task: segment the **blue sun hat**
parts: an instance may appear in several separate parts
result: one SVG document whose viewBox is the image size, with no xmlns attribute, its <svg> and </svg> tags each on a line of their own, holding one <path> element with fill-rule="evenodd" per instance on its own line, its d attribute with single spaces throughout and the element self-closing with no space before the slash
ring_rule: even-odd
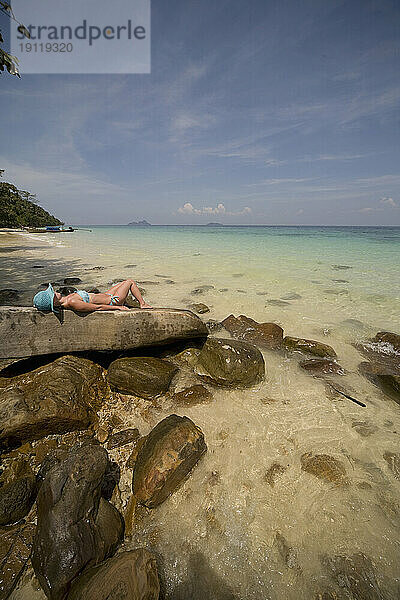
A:
<svg viewBox="0 0 400 600">
<path fill-rule="evenodd" d="M 58 312 L 53 303 L 55 294 L 54 290 L 51 284 L 49 282 L 48 288 L 45 290 L 39 292 L 34 296 L 33 300 L 33 304 L 38 310 L 45 311 L 49 311 Z"/>
</svg>

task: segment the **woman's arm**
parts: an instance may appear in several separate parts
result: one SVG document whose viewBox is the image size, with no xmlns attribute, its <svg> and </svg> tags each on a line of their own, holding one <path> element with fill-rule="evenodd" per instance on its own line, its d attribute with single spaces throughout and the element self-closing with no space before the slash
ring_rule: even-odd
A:
<svg viewBox="0 0 400 600">
<path fill-rule="evenodd" d="M 98 311 L 121 310 L 125 311 L 130 309 L 125 306 L 110 305 L 89 303 L 73 298 L 68 304 L 66 308 L 70 308 L 75 311 L 80 312 L 93 312 Z"/>
</svg>

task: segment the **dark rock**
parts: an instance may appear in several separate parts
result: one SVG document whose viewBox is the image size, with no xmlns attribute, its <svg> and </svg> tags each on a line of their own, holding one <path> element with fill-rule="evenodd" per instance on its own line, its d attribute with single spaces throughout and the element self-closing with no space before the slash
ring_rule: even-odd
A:
<svg viewBox="0 0 400 600">
<path fill-rule="evenodd" d="M 161 278 L 168 279 L 169 276 L 158 274 L 156 274 L 153 276 Z"/>
<path fill-rule="evenodd" d="M 16 585 L 30 556 L 35 528 L 33 524 L 29 523 L 7 528 L 0 531 L 0 600 L 6 600 L 9 596 Z"/>
<path fill-rule="evenodd" d="M 121 474 L 121 470 L 118 464 L 114 461 L 109 461 L 102 481 L 101 490 L 101 496 L 107 500 L 111 499 L 115 488 L 118 484 L 120 480 Z"/>
<path fill-rule="evenodd" d="M 139 308 L 140 306 L 140 305 L 139 301 L 135 298 L 131 296 L 128 296 L 125 301 L 125 305 L 131 308 Z"/>
<path fill-rule="evenodd" d="M 90 445 L 71 450 L 66 459 L 57 464 L 47 473 L 40 488 L 37 500 L 37 529 L 33 545 L 32 563 L 40 584 L 50 600 L 61 600 L 68 591 L 71 581 L 82 573 L 85 568 L 95 565 L 112 555 L 123 536 L 123 520 L 117 510 L 104 499 L 100 497 L 102 482 L 109 463 L 107 453 L 100 445 Z"/>
<path fill-rule="evenodd" d="M 364 362 L 359 365 L 359 369 L 362 374 L 373 383 L 382 389 L 383 392 L 389 396 L 400 405 L 400 370 L 395 364 L 391 365 L 378 363 Z"/>
<path fill-rule="evenodd" d="M 138 281 L 135 283 L 142 285 L 158 285 L 161 283 L 158 281 L 145 280 L 143 281 Z"/>
<path fill-rule="evenodd" d="M 286 336 L 283 340 L 283 345 L 286 350 L 291 351 L 297 351 L 303 353 L 321 357 L 324 358 L 336 358 L 336 353 L 332 347 L 326 344 L 317 341 Z"/>
<path fill-rule="evenodd" d="M 400 335 L 390 332 L 378 332 L 373 340 L 378 343 L 387 344 L 391 346 L 395 352 L 400 352 Z"/>
<path fill-rule="evenodd" d="M 393 473 L 394 477 L 399 480 L 400 480 L 400 454 L 387 451 L 388 452 L 385 452 L 383 456 L 386 462 L 388 463 L 389 467 Z"/>
<path fill-rule="evenodd" d="M 349 283 L 349 281 L 348 280 L 340 279 L 332 279 L 333 282 L 338 283 Z"/>
<path fill-rule="evenodd" d="M 174 376 L 178 370 L 176 366 L 166 361 L 157 358 L 149 357 L 135 357 L 131 358 L 122 358 L 112 362 L 108 369 L 108 379 L 111 385 L 120 392 L 130 394 L 137 395 L 144 398 L 153 398 L 167 391 Z"/>
<path fill-rule="evenodd" d="M 293 292 L 289 293 L 288 293 L 281 297 L 281 300 L 291 300 L 300 299 L 303 297 L 297 293 Z"/>
<path fill-rule="evenodd" d="M 267 300 L 267 304 L 275 306 L 284 307 L 289 306 L 290 304 L 290 302 L 278 299 L 269 299 L 271 300 Z"/>
<path fill-rule="evenodd" d="M 191 293 L 193 295 L 197 295 L 202 294 L 212 289 L 214 289 L 214 286 L 212 285 L 204 285 L 202 286 L 201 286 L 192 290 Z"/>
<path fill-rule="evenodd" d="M 9 289 L 8 288 L 0 290 L 0 305 L 4 305 L 11 301 L 15 301 L 20 299 L 20 292 L 14 289 Z"/>
<path fill-rule="evenodd" d="M 188 406 L 208 402 L 212 399 L 212 394 L 205 386 L 201 385 L 193 385 L 175 394 L 172 398 L 173 404 L 182 404 Z"/>
<path fill-rule="evenodd" d="M 170 285 L 175 284 L 175 281 L 170 279 L 166 279 L 165 282 L 165 283 Z"/>
<path fill-rule="evenodd" d="M 99 271 L 104 270 L 107 268 L 104 266 L 95 266 L 93 267 L 85 269 L 88 271 Z"/>
<path fill-rule="evenodd" d="M 332 265 L 332 268 L 336 270 L 347 270 L 352 268 L 352 266 L 344 265 Z"/>
<path fill-rule="evenodd" d="M 206 452 L 207 448 L 202 431 L 188 417 L 180 417 L 174 414 L 161 421 L 148 435 L 138 454 L 133 477 L 133 491 L 138 501 L 149 508 L 157 506 L 163 502 L 169 495 L 173 493 L 196 464 L 202 455 Z"/>
<path fill-rule="evenodd" d="M 44 266 L 42 265 L 34 265 L 30 268 L 39 269 L 44 268 Z"/>
<path fill-rule="evenodd" d="M 160 591 L 156 560 L 154 556 L 144 548 L 141 548 L 122 553 L 115 557 L 109 559 L 100 565 L 87 570 L 73 585 L 67 599 L 69 600 L 158 600 Z"/>
<path fill-rule="evenodd" d="M 285 537 L 279 532 L 276 533 L 274 544 L 283 560 L 288 568 L 299 568 L 297 557 L 297 550 L 289 545 Z"/>
<path fill-rule="evenodd" d="M 17 522 L 27 515 L 31 508 L 35 498 L 36 492 L 36 480 L 34 475 L 28 464 L 24 461 L 16 461 L 14 460 L 10 469 L 6 469 L 1 475 L 0 480 L 0 526 L 4 526 Z"/>
<path fill-rule="evenodd" d="M 210 308 L 206 305 L 202 303 L 195 303 L 189 305 L 188 308 L 198 314 L 203 314 L 209 312 L 210 312 Z"/>
<path fill-rule="evenodd" d="M 275 480 L 287 470 L 287 467 L 284 466 L 278 463 L 274 462 L 271 466 L 267 471 L 264 477 L 265 481 L 273 488 L 275 484 Z"/>
<path fill-rule="evenodd" d="M 63 283 L 66 285 L 75 285 L 80 283 L 83 281 L 78 277 L 66 277 L 68 278 L 64 278 Z"/>
<path fill-rule="evenodd" d="M 352 424 L 352 428 L 363 437 L 367 437 L 373 434 L 377 431 L 378 431 L 378 427 L 375 425 L 367 421 L 353 421 Z"/>
<path fill-rule="evenodd" d="M 210 333 L 214 333 L 219 331 L 224 328 L 223 327 L 222 323 L 219 322 L 215 320 L 210 319 L 205 323 L 207 328 Z"/>
<path fill-rule="evenodd" d="M 198 357 L 198 365 L 196 369 L 197 373 L 204 379 L 214 384 L 229 387 L 250 387 L 258 383 L 264 379 L 265 373 L 265 365 L 263 357 L 260 351 L 253 345 L 243 341 L 217 338 L 208 338 L 205 343 Z"/>
<path fill-rule="evenodd" d="M 99 407 L 107 393 L 107 386 L 104 380 L 102 368 L 89 360 L 71 356 L 63 356 L 53 362 L 28 373 L 5 380 L 0 399 L 0 448 L 7 448 L 16 446 L 30 440 L 40 439 L 50 434 L 62 433 L 86 428 L 95 418 L 95 410 Z"/>
<path fill-rule="evenodd" d="M 283 329 L 278 325 L 274 323 L 259 323 L 245 315 L 241 315 L 237 318 L 230 314 L 222 323 L 223 327 L 228 330 L 231 335 L 237 339 L 242 339 L 253 343 L 263 348 L 270 349 L 276 349 L 281 347 L 283 338 Z"/>
<path fill-rule="evenodd" d="M 334 457 L 324 454 L 316 455 L 312 455 L 312 453 L 306 453 L 301 456 L 301 469 L 306 472 L 322 480 L 332 483 L 339 486 L 348 484 L 348 480 L 346 470 L 342 463 Z"/>
<path fill-rule="evenodd" d="M 138 440 L 140 436 L 139 430 L 136 428 L 132 429 L 129 429 L 117 432 L 112 435 L 109 439 L 107 445 L 108 448 L 111 449 L 123 446 Z"/>
<path fill-rule="evenodd" d="M 325 557 L 323 564 L 338 585 L 342 592 L 347 593 L 345 597 L 354 600 L 384 600 L 386 596 L 379 587 L 371 560 L 362 553 L 358 553 L 351 556 L 341 556 Z"/>
<path fill-rule="evenodd" d="M 77 288 L 72 286 L 62 286 L 55 290 L 63 296 L 68 296 L 68 295 L 76 292 Z"/>
<path fill-rule="evenodd" d="M 98 294 L 102 292 L 96 287 L 92 287 L 87 290 L 89 294 Z"/>
<path fill-rule="evenodd" d="M 314 376 L 322 376 L 327 374 L 331 374 L 344 375 L 345 371 L 339 364 L 334 361 L 327 359 L 311 359 L 304 361 L 300 362 L 300 367 L 308 372 Z"/>
<path fill-rule="evenodd" d="M 135 264 L 128 264 L 123 268 L 134 268 L 138 266 Z"/>
<path fill-rule="evenodd" d="M 236 292 L 239 293 L 245 294 L 248 292 L 245 290 L 241 289 L 237 289 Z"/>
</svg>

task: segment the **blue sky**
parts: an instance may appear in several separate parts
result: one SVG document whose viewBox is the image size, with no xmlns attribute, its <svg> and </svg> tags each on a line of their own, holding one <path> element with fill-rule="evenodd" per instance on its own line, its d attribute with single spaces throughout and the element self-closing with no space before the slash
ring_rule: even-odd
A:
<svg viewBox="0 0 400 600">
<path fill-rule="evenodd" d="M 70 224 L 121 224 L 144 218 L 157 224 L 218 222 L 244 224 L 400 225 L 400 110 L 400 3 L 396 0 L 168 0 L 152 0 L 152 72 L 148 75 L 23 75 L 21 80 L 4 74 L 0 75 L 0 168 L 7 169 L 3 179 L 37 194 L 41 205 Z"/>
</svg>

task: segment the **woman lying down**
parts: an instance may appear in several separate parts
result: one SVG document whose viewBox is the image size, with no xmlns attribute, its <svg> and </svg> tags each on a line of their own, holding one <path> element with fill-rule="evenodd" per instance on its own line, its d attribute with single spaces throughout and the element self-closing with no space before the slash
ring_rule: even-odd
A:
<svg viewBox="0 0 400 600">
<path fill-rule="evenodd" d="M 33 304 L 38 310 L 58 312 L 61 308 L 73 310 L 77 312 L 87 312 L 111 310 L 120 310 L 125 311 L 130 309 L 124 305 L 129 292 L 138 300 L 141 309 L 148 309 L 153 308 L 145 302 L 136 284 L 133 280 L 129 279 L 113 285 L 106 293 L 90 293 L 84 290 L 78 290 L 66 296 L 54 290 L 50 283 L 46 290 L 38 292 L 33 299 Z"/>
</svg>

